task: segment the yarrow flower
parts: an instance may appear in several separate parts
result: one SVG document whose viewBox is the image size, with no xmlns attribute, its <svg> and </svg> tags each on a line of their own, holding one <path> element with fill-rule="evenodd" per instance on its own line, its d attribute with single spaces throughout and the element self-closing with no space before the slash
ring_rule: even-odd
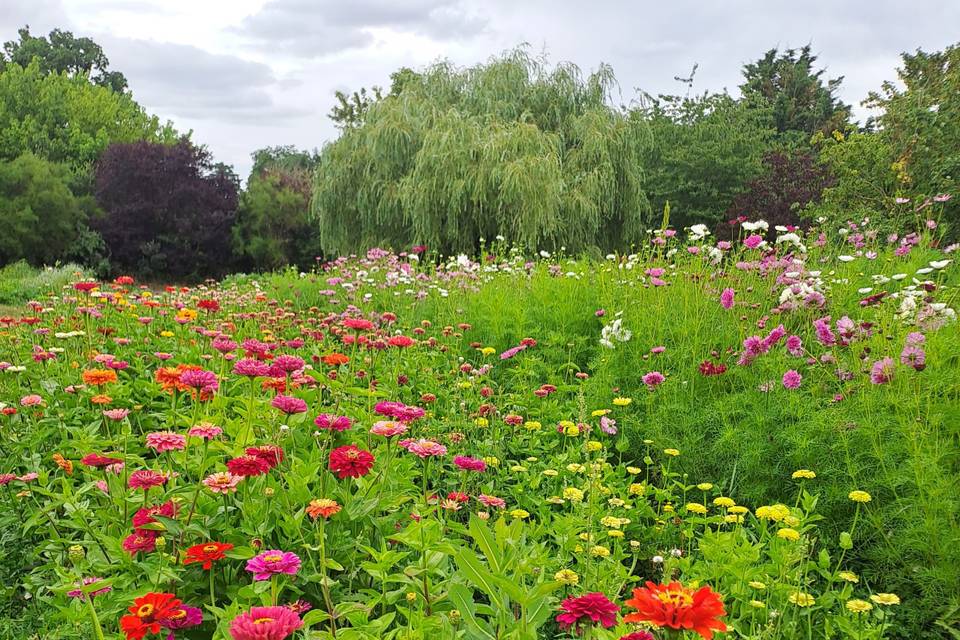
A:
<svg viewBox="0 0 960 640">
<path fill-rule="evenodd" d="M 276 550 L 267 550 L 248 560 L 246 566 L 247 571 L 251 572 L 255 581 L 269 580 L 273 575 L 281 574 L 294 575 L 299 571 L 301 564 L 300 558 L 295 553 Z"/>
<path fill-rule="evenodd" d="M 561 612 L 555 617 L 562 631 L 572 628 L 579 634 L 586 625 L 598 624 L 604 628 L 608 628 L 617 625 L 617 618 L 620 608 L 600 592 L 595 592 L 576 597 L 568 597 L 561 602 Z"/>
</svg>

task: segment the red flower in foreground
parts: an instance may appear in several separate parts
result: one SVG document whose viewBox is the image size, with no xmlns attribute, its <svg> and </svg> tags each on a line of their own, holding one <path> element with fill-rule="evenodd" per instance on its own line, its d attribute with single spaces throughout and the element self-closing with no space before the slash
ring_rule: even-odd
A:
<svg viewBox="0 0 960 640">
<path fill-rule="evenodd" d="M 335 448 L 330 454 L 329 463 L 330 470 L 335 472 L 340 480 L 349 477 L 361 477 L 368 474 L 374 463 L 374 456 L 369 452 L 352 445 Z"/>
<path fill-rule="evenodd" d="M 225 553 L 233 549 L 234 545 L 227 543 L 211 542 L 211 543 L 195 545 L 187 549 L 183 564 L 186 565 L 193 563 L 202 563 L 203 570 L 211 570 L 213 561 L 217 561 L 226 558 Z"/>
<path fill-rule="evenodd" d="M 128 640 L 141 640 L 149 633 L 161 633 L 161 623 L 172 618 L 181 611 L 181 601 L 172 594 L 152 592 L 135 599 L 133 604 L 128 610 L 131 614 L 120 617 L 120 627 Z"/>
<path fill-rule="evenodd" d="M 562 612 L 556 616 L 556 620 L 559 624 L 561 629 L 566 630 L 573 626 L 578 634 L 582 631 L 581 626 L 587 623 L 598 623 L 605 628 L 616 626 L 619 607 L 608 599 L 603 593 L 595 592 L 578 597 L 569 597 L 563 600 L 561 607 Z"/>
<path fill-rule="evenodd" d="M 645 587 L 633 590 L 633 598 L 626 601 L 626 605 L 639 610 L 624 617 L 624 622 L 648 622 L 658 627 L 679 630 L 692 630 L 707 640 L 711 639 L 714 631 L 726 631 L 727 627 L 719 618 L 727 614 L 719 595 L 706 586 L 695 591 L 684 587 L 679 582 L 672 582 L 668 585 L 652 583 L 648 581 Z"/>
</svg>

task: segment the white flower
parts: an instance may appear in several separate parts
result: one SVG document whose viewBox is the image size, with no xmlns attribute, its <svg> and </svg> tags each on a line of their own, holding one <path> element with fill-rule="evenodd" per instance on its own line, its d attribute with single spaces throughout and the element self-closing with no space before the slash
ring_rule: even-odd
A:
<svg viewBox="0 0 960 640">
<path fill-rule="evenodd" d="M 696 224 L 690 227 L 690 233 L 691 239 L 696 240 L 700 240 L 710 234 L 708 227 L 704 224 Z"/>
<path fill-rule="evenodd" d="M 851 262 L 856 259 L 855 258 L 855 257 L 847 255 L 841 255 L 837 258 L 842 262 Z"/>
<path fill-rule="evenodd" d="M 892 280 L 899 281 L 905 279 L 908 275 L 904 273 L 897 273 L 899 274 L 894 274 L 891 278 Z"/>
<path fill-rule="evenodd" d="M 753 222 L 743 222 L 741 226 L 747 231 L 768 230 L 769 226 L 767 222 L 762 220 L 760 220 Z"/>
<path fill-rule="evenodd" d="M 548 258 L 550 257 L 550 253 L 544 250 L 539 251 L 539 255 L 543 258 Z"/>
<path fill-rule="evenodd" d="M 858 294 L 864 295 L 869 293 L 873 290 L 872 289 L 871 287 L 866 287 L 858 289 Z"/>
<path fill-rule="evenodd" d="M 949 265 L 953 261 L 949 260 L 933 261 L 929 262 L 930 266 L 936 269 L 942 269 Z"/>
<path fill-rule="evenodd" d="M 927 267 L 919 269 L 915 272 L 918 274 L 925 275 L 931 273 L 934 269 Z"/>
</svg>

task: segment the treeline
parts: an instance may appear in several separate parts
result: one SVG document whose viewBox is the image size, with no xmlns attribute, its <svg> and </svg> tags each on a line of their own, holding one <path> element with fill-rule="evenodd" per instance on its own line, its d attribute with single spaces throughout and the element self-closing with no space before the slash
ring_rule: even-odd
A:
<svg viewBox="0 0 960 640">
<path fill-rule="evenodd" d="M 551 66 L 520 48 L 465 70 L 442 62 L 418 71 L 403 68 L 392 75 L 389 91 L 376 87 L 338 96 L 330 115 L 342 133 L 318 153 L 283 146 L 258 150 L 244 189 L 231 167 L 215 162 L 209 151 L 140 107 L 97 43 L 59 30 L 35 37 L 25 27 L 0 55 L 0 209 L 6 232 L 0 236 L 0 265 L 21 260 L 37 265 L 74 260 L 101 272 L 184 278 L 216 276 L 233 270 L 267 270 L 380 245 L 401 249 L 420 244 L 445 254 L 476 249 L 479 239 L 501 235 L 534 249 L 625 250 L 661 224 L 668 202 L 672 228 L 706 222 L 722 236 L 737 217 L 764 218 L 773 225 L 821 219 L 833 224 L 868 216 L 879 226 L 900 227 L 932 197 L 956 191 L 960 148 L 960 48 L 904 55 L 898 83 L 886 83 L 866 99 L 877 115 L 859 128 L 851 123 L 850 107 L 836 97 L 842 79 L 826 79 L 809 48 L 771 52 L 744 67 L 740 95 L 695 93 L 695 73 L 680 79 L 682 96 L 641 94 L 627 101 L 608 66 L 586 76 L 570 63 Z M 946 203 L 944 222 L 957 223 L 957 200 Z"/>
</svg>

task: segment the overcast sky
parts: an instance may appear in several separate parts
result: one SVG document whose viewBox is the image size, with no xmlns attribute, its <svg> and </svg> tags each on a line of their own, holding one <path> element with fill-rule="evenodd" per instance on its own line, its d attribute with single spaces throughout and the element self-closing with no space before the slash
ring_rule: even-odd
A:
<svg viewBox="0 0 960 640">
<path fill-rule="evenodd" d="M 953 0 L 815 0 L 784 2 L 773 0 L 663 0 L 655 2 L 620 0 L 245 0 L 0 0 L 0 41 L 15 39 L 17 27 L 28 24 L 36 35 L 58 26 L 95 39 L 103 46 L 113 68 L 125 73 L 135 98 L 149 111 L 174 122 L 179 130 L 193 130 L 194 141 L 208 145 L 218 160 L 233 164 L 243 178 L 249 172 L 251 151 L 264 146 L 290 144 L 312 149 L 337 136 L 327 114 L 334 103 L 334 92 L 373 85 L 389 86 L 389 73 L 401 66 L 421 67 L 443 57 L 468 66 L 526 41 L 535 53 L 546 51 L 551 61 L 572 61 L 588 72 L 601 62 L 612 64 L 627 103 L 641 90 L 652 93 L 685 91 L 673 78 L 687 75 L 694 63 L 699 63 L 694 90 L 737 90 L 741 67 L 772 47 L 798 47 L 810 42 L 830 77 L 845 75 L 840 95 L 863 117 L 859 102 L 885 79 L 894 79 L 900 51 L 941 49 L 960 38 L 960 2 Z"/>
</svg>

